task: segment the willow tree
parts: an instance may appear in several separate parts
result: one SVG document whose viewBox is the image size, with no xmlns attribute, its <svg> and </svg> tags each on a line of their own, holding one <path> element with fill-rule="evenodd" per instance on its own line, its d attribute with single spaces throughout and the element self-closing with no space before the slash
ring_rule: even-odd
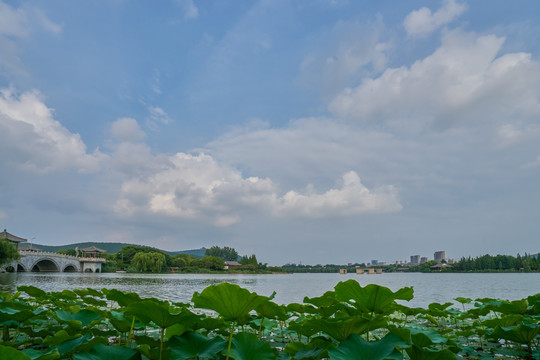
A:
<svg viewBox="0 0 540 360">
<path fill-rule="evenodd" d="M 20 256 L 14 244 L 9 241 L 6 239 L 0 239 L 0 266 L 7 264 L 14 260 L 16 260 L 20 258 Z"/>
</svg>

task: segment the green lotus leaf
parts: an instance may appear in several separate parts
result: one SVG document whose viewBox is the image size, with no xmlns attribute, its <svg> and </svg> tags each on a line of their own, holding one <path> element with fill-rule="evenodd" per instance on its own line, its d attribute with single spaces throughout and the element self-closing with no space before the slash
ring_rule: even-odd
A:
<svg viewBox="0 0 540 360">
<path fill-rule="evenodd" d="M 414 345 L 406 349 L 406 351 L 409 356 L 411 360 L 457 360 L 456 355 L 449 350 L 445 349 L 446 350 L 433 350 L 422 348 Z"/>
<path fill-rule="evenodd" d="M 132 322 L 133 321 L 128 320 L 123 317 L 123 313 L 122 313 L 115 311 L 111 311 L 109 315 L 109 321 L 113 326 L 115 329 L 122 333 L 125 333 L 131 330 Z"/>
<path fill-rule="evenodd" d="M 447 343 L 448 339 L 440 334 L 440 333 L 434 330 L 412 329 L 412 328 L 407 330 L 409 330 L 411 334 L 412 344 L 422 347 L 428 347 L 432 345 L 439 344 L 443 344 Z"/>
<path fill-rule="evenodd" d="M 255 334 L 250 333 L 240 332 L 233 337 L 231 349 L 230 353 L 230 357 L 236 360 L 274 360 L 276 357 L 269 343 L 259 340 Z"/>
<path fill-rule="evenodd" d="M 403 288 L 395 292 L 391 291 L 389 288 L 374 284 L 370 284 L 362 288 L 356 280 L 348 280 L 347 281 L 338 283 L 335 288 L 336 299 L 347 302 L 351 304 L 359 310 L 363 312 L 384 313 L 389 313 L 393 311 L 393 306 L 396 304 L 394 300 L 405 300 L 410 301 L 413 297 L 413 289 L 409 287 Z"/>
<path fill-rule="evenodd" d="M 309 298 L 310 297 L 304 297 L 303 302 L 305 303 L 309 303 L 314 305 L 317 307 L 328 307 L 336 304 L 340 302 L 335 298 L 335 292 L 333 291 L 326 291 L 322 296 Z"/>
<path fill-rule="evenodd" d="M 540 292 L 539 294 L 533 295 L 528 297 L 527 300 L 529 304 L 530 308 L 530 309 L 529 313 L 532 315 L 540 315 Z"/>
<path fill-rule="evenodd" d="M 43 343 L 46 345 L 51 346 L 55 346 L 70 340 L 78 338 L 82 336 L 81 334 L 70 335 L 64 330 L 60 330 L 52 336 L 48 336 L 44 339 Z"/>
<path fill-rule="evenodd" d="M 171 349 L 173 359 L 184 360 L 196 358 L 197 359 L 212 359 L 219 353 L 227 349 L 227 342 L 220 337 L 216 337 L 211 339 L 203 335 L 191 331 L 182 335 L 182 337 L 176 336 L 172 337 L 167 344 Z"/>
<path fill-rule="evenodd" d="M 143 300 L 143 301 L 131 303 L 126 309 L 126 315 L 133 315 L 145 323 L 149 323 L 152 322 L 162 329 L 167 328 L 177 323 L 183 322 L 187 322 L 191 324 L 198 320 L 198 316 L 190 312 L 186 309 L 182 309 L 181 313 L 170 313 L 171 308 L 168 304 L 151 300 Z"/>
<path fill-rule="evenodd" d="M 29 356 L 32 360 L 55 360 L 60 358 L 60 354 L 57 349 L 53 349 L 48 351 L 45 353 L 44 352 L 33 349 L 26 349 L 22 350 L 22 352 Z"/>
<path fill-rule="evenodd" d="M 506 315 L 500 318 L 496 318 L 484 320 L 480 323 L 483 325 L 492 329 L 498 326 L 503 327 L 510 327 L 517 324 L 519 321 L 523 320 L 523 316 L 518 314 L 509 314 L 511 315 Z"/>
<path fill-rule="evenodd" d="M 326 349 L 322 348 L 317 348 L 311 343 L 306 344 L 301 342 L 290 342 L 285 346 L 284 352 L 289 355 L 291 359 L 300 360 L 304 359 L 308 360 L 321 358 Z"/>
<path fill-rule="evenodd" d="M 89 296 L 83 296 L 81 298 L 84 304 L 87 304 L 92 306 L 101 307 L 105 307 L 107 306 L 107 302 L 105 300 L 97 299 L 93 297 Z"/>
<path fill-rule="evenodd" d="M 86 309 L 73 313 L 66 310 L 57 310 L 55 313 L 58 318 L 59 319 L 66 322 L 72 321 L 76 321 L 80 322 L 82 327 L 87 327 L 92 323 L 101 319 L 101 315 L 91 310 Z"/>
<path fill-rule="evenodd" d="M 48 299 L 48 297 L 47 293 L 43 290 L 34 286 L 20 286 L 17 288 L 18 290 L 26 293 L 32 297 L 38 299 Z"/>
<path fill-rule="evenodd" d="M 409 345 L 398 336 L 390 333 L 377 341 L 366 341 L 357 334 L 353 334 L 346 340 L 340 343 L 338 347 L 329 349 L 328 353 L 331 360 L 371 360 L 394 359 L 403 359 L 403 355 L 395 348 Z"/>
<path fill-rule="evenodd" d="M 58 333 L 52 338 L 46 338 L 44 342 L 50 344 L 52 349 L 57 349 L 62 357 L 65 357 L 70 354 L 76 351 L 81 351 L 88 350 L 92 347 L 96 345 L 101 343 L 103 344 L 108 342 L 106 338 L 98 337 L 93 337 L 89 334 L 82 335 L 78 334 L 73 336 L 70 336 L 63 330 Z"/>
<path fill-rule="evenodd" d="M 70 290 L 64 290 L 61 292 L 57 292 L 51 293 L 51 294 L 54 299 L 63 300 L 73 300 L 77 299 L 78 295 L 74 292 Z"/>
<path fill-rule="evenodd" d="M 287 320 L 289 318 L 286 313 L 284 307 L 275 303 L 271 301 L 267 301 L 258 306 L 255 310 L 260 317 L 272 319 L 277 319 L 283 321 Z"/>
<path fill-rule="evenodd" d="M 470 298 L 458 297 L 453 300 L 455 300 L 460 303 L 463 304 L 468 304 L 472 302 L 472 299 Z"/>
<path fill-rule="evenodd" d="M 516 326 L 509 327 L 505 327 L 497 326 L 489 336 L 497 339 L 501 339 L 510 340 L 516 342 L 520 344 L 530 344 L 536 337 L 540 332 L 540 324 L 531 324 L 523 322 Z"/>
<path fill-rule="evenodd" d="M 443 304 L 435 303 L 431 303 L 428 305 L 428 309 L 431 310 L 439 311 L 443 311 L 445 310 L 452 305 L 454 304 L 450 302 L 447 302 Z"/>
<path fill-rule="evenodd" d="M 508 301 L 503 301 L 501 300 L 489 302 L 483 305 L 488 309 L 493 311 L 498 312 L 505 314 L 526 314 L 529 305 L 527 299 L 520 299 L 522 300 Z"/>
<path fill-rule="evenodd" d="M 335 292 L 331 291 L 328 291 L 321 296 L 312 298 L 304 297 L 303 302 L 305 303 L 312 304 L 316 306 L 319 314 L 324 317 L 330 317 L 338 311 L 344 308 L 344 304 L 336 299 Z"/>
<path fill-rule="evenodd" d="M 98 344 L 90 350 L 74 354 L 73 359 L 76 360 L 137 360 L 141 358 L 141 354 L 137 350 L 125 347 L 115 346 L 107 346 L 102 344 Z"/>
<path fill-rule="evenodd" d="M 310 336 L 318 332 L 324 332 L 333 338 L 338 341 L 344 341 L 352 334 L 360 334 L 383 327 L 388 323 L 384 318 L 379 317 L 372 319 L 357 316 L 344 319 L 326 318 L 320 319 L 312 318 L 305 321 L 302 328 L 300 328 L 298 332 L 306 336 Z M 303 331 L 308 330 L 307 333 Z"/>
<path fill-rule="evenodd" d="M 129 304 L 141 301 L 141 299 L 139 295 L 135 293 L 128 293 L 124 292 L 114 289 L 109 289 L 103 288 L 102 291 L 105 295 L 108 300 L 115 301 L 122 307 L 128 306 Z"/>
<path fill-rule="evenodd" d="M 200 293 L 195 292 L 192 298 L 193 307 L 213 310 L 223 317 L 224 320 L 238 322 L 246 321 L 250 312 L 258 307 L 262 304 L 269 301 L 268 297 L 258 295 L 240 287 L 236 284 L 222 283 L 218 285 L 212 285 L 206 288 Z"/>
<path fill-rule="evenodd" d="M 22 310 L 18 310 L 7 307 L 2 307 L 4 308 L 0 308 L 0 322 L 11 321 L 19 322 L 23 322 L 27 320 L 36 316 L 36 315 L 33 311 L 28 309 Z"/>
<path fill-rule="evenodd" d="M 219 318 L 206 317 L 201 319 L 200 319 L 195 323 L 194 328 L 197 329 L 205 329 L 209 331 L 216 330 L 224 330 L 228 328 L 227 324 L 223 319 Z"/>
<path fill-rule="evenodd" d="M 73 291 L 81 297 L 90 296 L 98 297 L 99 298 L 103 298 L 104 296 L 105 295 L 101 292 L 95 289 L 89 288 L 85 288 L 87 289 L 74 289 Z"/>
<path fill-rule="evenodd" d="M 290 313 L 303 314 L 314 314 L 318 313 L 318 311 L 314 306 L 295 303 L 292 303 L 285 306 L 285 308 L 286 312 Z"/>
<path fill-rule="evenodd" d="M 0 345 L 0 359 L 19 360 L 32 360 L 32 358 L 24 353 L 23 352 L 11 347 Z"/>
</svg>

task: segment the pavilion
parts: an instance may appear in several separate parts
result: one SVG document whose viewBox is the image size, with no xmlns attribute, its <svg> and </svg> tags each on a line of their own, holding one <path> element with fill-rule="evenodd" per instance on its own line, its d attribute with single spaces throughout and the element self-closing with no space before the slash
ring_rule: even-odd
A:
<svg viewBox="0 0 540 360">
<path fill-rule="evenodd" d="M 14 244 L 17 250 L 18 250 L 19 243 L 27 242 L 27 239 L 22 238 L 8 233 L 6 229 L 4 229 L 3 232 L 0 232 L 0 239 L 5 239 L 9 241 Z"/>
</svg>

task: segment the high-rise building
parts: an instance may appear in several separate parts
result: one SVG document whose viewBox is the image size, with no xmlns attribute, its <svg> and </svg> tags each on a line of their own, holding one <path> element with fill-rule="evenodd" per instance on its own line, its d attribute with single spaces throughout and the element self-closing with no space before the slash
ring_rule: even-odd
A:
<svg viewBox="0 0 540 360">
<path fill-rule="evenodd" d="M 418 265 L 420 262 L 420 255 L 413 255 L 411 256 L 410 257 L 410 261 L 411 265 Z"/>
<path fill-rule="evenodd" d="M 426 257 L 421 257 L 420 262 L 420 264 L 422 264 L 426 262 L 428 262 L 428 258 Z"/>
<path fill-rule="evenodd" d="M 439 263 L 443 261 L 441 260 L 445 260 L 445 251 L 436 251 L 434 254 L 434 260 L 438 262 Z"/>
</svg>

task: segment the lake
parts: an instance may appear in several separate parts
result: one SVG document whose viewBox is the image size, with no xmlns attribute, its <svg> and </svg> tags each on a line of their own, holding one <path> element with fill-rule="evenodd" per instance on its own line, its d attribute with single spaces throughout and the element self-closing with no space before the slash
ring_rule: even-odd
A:
<svg viewBox="0 0 540 360">
<path fill-rule="evenodd" d="M 0 273 L 0 290 L 7 292 L 14 292 L 17 286 L 32 285 L 47 291 L 61 291 L 65 289 L 88 288 L 100 289 L 105 288 L 113 288 L 123 291 L 136 292 L 142 297 L 154 297 L 173 301 L 190 302 L 193 292 L 201 291 L 207 286 L 224 282 L 233 283 L 262 295 L 269 295 L 275 290 L 275 302 L 283 304 L 295 302 L 301 303 L 305 296 L 312 297 L 321 295 L 325 292 L 333 289 L 338 282 L 350 279 L 356 280 L 363 286 L 373 283 L 388 287 L 394 291 L 402 287 L 409 286 L 414 287 L 414 297 L 407 306 L 424 307 L 433 302 L 444 303 L 458 297 L 468 297 L 473 299 L 487 297 L 513 300 L 523 298 L 540 292 L 540 273 L 534 273 L 396 273 L 390 273 L 367 275 L 345 274 L 278 274 L 274 275 L 238 274 L 176 274 L 62 273 Z"/>
</svg>

